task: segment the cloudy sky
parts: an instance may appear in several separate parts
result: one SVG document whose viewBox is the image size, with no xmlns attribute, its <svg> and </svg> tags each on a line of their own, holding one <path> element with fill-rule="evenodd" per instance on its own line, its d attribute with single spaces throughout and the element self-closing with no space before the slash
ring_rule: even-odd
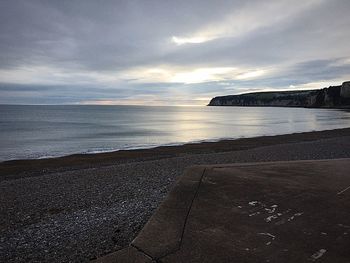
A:
<svg viewBox="0 0 350 263">
<path fill-rule="evenodd" d="M 212 96 L 254 91 L 320 88 L 350 80 L 350 0 L 308 0 L 304 1 L 286 0 L 226 0 L 186 0 L 182 1 L 166 0 L 128 0 L 98 1 L 82 0 L 62 1 L 2 0 L 0 4 L 0 104 L 127 104 L 164 105 L 205 105 Z"/>
</svg>

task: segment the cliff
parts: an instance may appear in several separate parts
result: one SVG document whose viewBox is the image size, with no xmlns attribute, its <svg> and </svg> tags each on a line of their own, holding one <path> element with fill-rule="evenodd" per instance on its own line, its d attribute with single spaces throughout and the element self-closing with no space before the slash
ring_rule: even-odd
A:
<svg viewBox="0 0 350 263">
<path fill-rule="evenodd" d="M 350 80 L 349 82 L 345 82 L 340 86 L 332 86 L 318 90 L 291 91 L 271 92 L 264 92 L 250 93 L 238 95 L 232 95 L 217 97 L 213 98 L 207 106 L 267 106 L 290 107 L 299 107 L 322 108 L 350 108 Z"/>
</svg>

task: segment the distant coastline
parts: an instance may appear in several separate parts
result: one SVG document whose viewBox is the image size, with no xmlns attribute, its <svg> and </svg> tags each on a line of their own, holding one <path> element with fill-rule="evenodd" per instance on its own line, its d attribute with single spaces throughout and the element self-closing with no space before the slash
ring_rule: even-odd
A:
<svg viewBox="0 0 350 263">
<path fill-rule="evenodd" d="M 317 90 L 300 90 L 273 92 L 263 92 L 249 93 L 237 95 L 233 95 L 221 96 L 213 98 L 207 106 L 248 106 L 271 107 L 293 107 L 316 108 L 325 108 L 346 109 L 350 109 L 350 80 L 338 86 L 330 86 L 330 87 Z"/>
</svg>

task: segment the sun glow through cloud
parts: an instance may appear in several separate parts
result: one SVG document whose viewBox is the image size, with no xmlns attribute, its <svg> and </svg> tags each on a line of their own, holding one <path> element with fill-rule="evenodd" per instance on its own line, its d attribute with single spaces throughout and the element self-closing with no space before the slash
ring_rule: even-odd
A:
<svg viewBox="0 0 350 263">
<path fill-rule="evenodd" d="M 146 82 L 153 83 L 157 82 L 172 83 L 177 83 L 190 84 L 210 82 L 217 82 L 233 80 L 245 80 L 258 78 L 264 75 L 267 75 L 269 71 L 266 69 L 245 69 L 234 67 L 214 67 L 192 68 L 186 68 L 157 67 L 153 68 L 139 68 L 133 69 L 123 73 L 124 78 L 128 78 L 133 80 L 137 82 Z"/>
<path fill-rule="evenodd" d="M 256 70 L 254 71 L 246 72 L 241 74 L 236 77 L 236 79 L 241 80 L 249 79 L 253 79 L 261 76 L 267 73 L 266 72 L 265 70 Z"/>
<path fill-rule="evenodd" d="M 190 34 L 192 36 L 172 36 L 171 41 L 177 45 L 192 44 L 198 44 L 203 43 L 221 38 L 228 38 L 241 36 L 262 27 L 266 27 L 272 24 L 279 23 L 298 14 L 302 11 L 319 4 L 325 0 L 309 0 L 308 2 L 302 3 L 291 8 L 286 11 L 286 8 L 290 5 L 288 1 L 272 2 L 274 3 L 264 2 L 259 2 L 257 5 L 258 8 L 252 9 L 249 5 L 238 12 L 233 12 L 212 23 L 207 24 L 200 28 Z"/>
<path fill-rule="evenodd" d="M 173 36 L 172 38 L 172 42 L 176 43 L 177 45 L 190 44 L 197 44 L 206 42 L 211 40 L 215 38 L 205 37 L 206 36 L 189 37 L 179 37 Z"/>
<path fill-rule="evenodd" d="M 166 66 L 161 67 L 149 68 L 139 68 L 131 69 L 120 74 L 120 78 L 129 79 L 133 82 L 143 82 L 154 83 L 158 82 L 167 83 L 173 83 L 192 84 L 210 82 L 218 82 L 234 80 L 249 80 L 258 78 L 265 75 L 268 75 L 271 70 L 265 69 L 248 69 L 233 67 L 214 67 L 192 68 L 182 68 Z"/>
<path fill-rule="evenodd" d="M 175 73 L 173 77 L 171 78 L 170 82 L 179 83 L 183 83 L 188 84 L 197 83 L 226 80 L 224 79 L 226 79 L 233 74 L 236 69 L 231 67 L 219 67 L 215 68 L 202 68 L 191 70 L 193 71 Z"/>
</svg>

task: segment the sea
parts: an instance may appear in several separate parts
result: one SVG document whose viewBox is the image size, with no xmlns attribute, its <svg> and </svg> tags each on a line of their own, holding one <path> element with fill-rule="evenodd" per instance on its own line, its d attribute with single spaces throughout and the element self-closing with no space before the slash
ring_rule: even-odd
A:
<svg viewBox="0 0 350 263">
<path fill-rule="evenodd" d="M 345 110 L 265 107 L 231 107 L 183 106 L 179 107 L 167 106 L 117 106 L 77 105 L 71 106 L 63 105 L 57 106 L 49 105 L 0 105 L 0 162 L 17 159 L 49 158 L 74 154 L 90 154 L 104 152 L 145 148 L 151 148 L 164 145 L 180 145 L 192 142 L 216 141 L 224 139 L 235 139 L 271 135 L 289 134 L 294 133 L 325 130 L 350 127 L 350 112 Z"/>
</svg>

